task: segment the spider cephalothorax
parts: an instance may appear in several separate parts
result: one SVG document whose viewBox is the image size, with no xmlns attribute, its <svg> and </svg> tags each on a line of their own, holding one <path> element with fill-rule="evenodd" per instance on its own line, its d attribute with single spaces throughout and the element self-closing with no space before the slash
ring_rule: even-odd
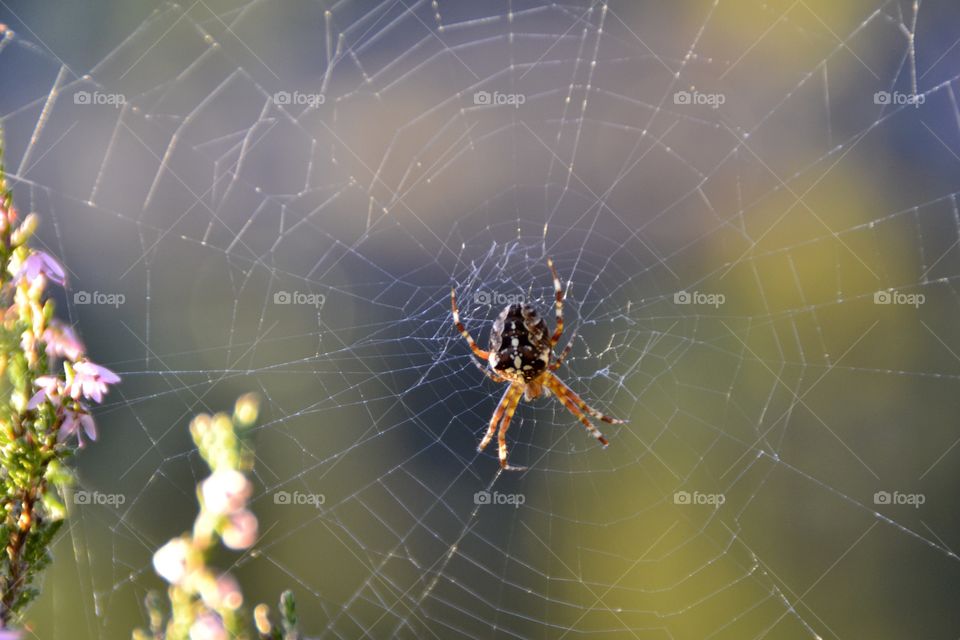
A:
<svg viewBox="0 0 960 640">
<path fill-rule="evenodd" d="M 555 293 L 556 327 L 552 335 L 534 306 L 525 303 L 507 305 L 500 314 L 491 329 L 489 350 L 485 351 L 479 348 L 460 320 L 455 291 L 451 289 L 451 304 L 454 323 L 469 345 L 474 354 L 489 365 L 490 369 L 482 369 L 487 376 L 497 382 L 507 382 L 508 386 L 492 417 L 487 431 L 478 448 L 480 452 L 488 445 L 500 424 L 498 437 L 500 465 L 505 469 L 523 469 L 508 465 L 505 435 L 521 396 L 528 400 L 536 399 L 546 390 L 553 393 L 563 405 L 583 423 L 594 437 L 605 447 L 609 443 L 602 434 L 587 418 L 587 414 L 608 423 L 615 424 L 624 422 L 605 415 L 590 407 L 554 374 L 572 347 L 572 340 L 555 360 L 553 350 L 563 333 L 563 309 L 564 292 L 552 261 L 547 259 L 552 274 Z"/>
</svg>

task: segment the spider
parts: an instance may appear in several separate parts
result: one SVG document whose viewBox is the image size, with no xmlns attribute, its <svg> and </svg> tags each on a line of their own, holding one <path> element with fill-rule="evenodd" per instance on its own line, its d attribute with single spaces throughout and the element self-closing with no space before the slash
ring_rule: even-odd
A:
<svg viewBox="0 0 960 640">
<path fill-rule="evenodd" d="M 496 382 L 506 382 L 508 386 L 495 410 L 486 433 L 477 449 L 481 453 L 491 441 L 499 423 L 500 427 L 498 437 L 500 466 L 505 470 L 524 470 L 525 467 L 510 466 L 507 461 L 508 453 L 505 436 L 521 396 L 528 401 L 552 393 L 588 430 L 606 448 L 609 443 L 600 431 L 591 423 L 586 414 L 610 424 L 622 424 L 626 422 L 605 415 L 591 407 L 554 374 L 572 349 L 573 337 L 561 353 L 554 359 L 554 349 L 563 334 L 563 302 L 565 294 L 552 260 L 548 258 L 547 262 L 552 274 L 555 293 L 556 327 L 552 335 L 535 307 L 529 304 L 510 304 L 503 309 L 494 323 L 490 335 L 489 350 L 480 349 L 460 320 L 455 290 L 451 289 L 451 304 L 454 324 L 467 342 L 475 356 L 489 365 L 488 369 L 473 361 L 483 373 Z"/>
</svg>

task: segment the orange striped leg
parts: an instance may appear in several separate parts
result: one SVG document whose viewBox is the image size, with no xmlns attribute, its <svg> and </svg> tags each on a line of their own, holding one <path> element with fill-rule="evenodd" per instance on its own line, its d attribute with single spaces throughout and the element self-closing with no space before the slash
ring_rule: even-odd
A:
<svg viewBox="0 0 960 640">
<path fill-rule="evenodd" d="M 573 332 L 568 343 L 564 349 L 554 361 L 549 365 L 549 369 L 552 371 L 559 369 L 562 363 L 572 350 L 577 332 Z"/>
<path fill-rule="evenodd" d="M 568 398 L 585 413 L 590 415 L 597 419 L 610 424 L 624 424 L 626 421 L 610 417 L 602 413 L 591 407 L 561 380 L 557 376 L 548 373 L 549 377 L 548 384 L 552 390 L 557 391 Z"/>
<path fill-rule="evenodd" d="M 467 342 L 474 354 L 486 362 L 489 357 L 489 352 L 479 348 L 460 320 L 458 307 L 456 301 L 455 290 L 451 288 L 451 303 L 453 320 L 456 327 Z"/>
<path fill-rule="evenodd" d="M 494 370 L 486 367 L 477 360 L 471 358 L 471 362 L 488 378 L 497 383 L 510 382 Z"/>
<path fill-rule="evenodd" d="M 508 452 L 506 442 L 506 434 L 518 404 L 523 391 L 523 386 L 511 386 L 512 394 L 506 406 L 506 411 L 500 426 L 498 437 L 500 467 L 505 470 L 512 470 L 521 471 L 526 469 L 526 467 L 508 465 L 507 460 L 507 456 Z"/>
<path fill-rule="evenodd" d="M 555 293 L 556 323 L 555 330 L 551 338 L 551 346 L 555 346 L 558 342 L 563 332 L 563 302 L 565 295 L 559 277 L 552 261 L 549 257 L 547 261 L 552 274 Z"/>
<path fill-rule="evenodd" d="M 547 385 L 561 402 L 588 430 L 601 444 L 605 448 L 610 444 L 603 435 L 587 418 L 579 409 L 571 399 L 565 390 L 554 382 L 555 378 L 547 381 Z"/>
<path fill-rule="evenodd" d="M 478 452 L 482 452 L 487 446 L 493 437 L 497 426 L 501 420 L 514 390 L 514 386 L 509 386 L 505 391 L 491 419 L 487 432 L 477 448 Z"/>
</svg>

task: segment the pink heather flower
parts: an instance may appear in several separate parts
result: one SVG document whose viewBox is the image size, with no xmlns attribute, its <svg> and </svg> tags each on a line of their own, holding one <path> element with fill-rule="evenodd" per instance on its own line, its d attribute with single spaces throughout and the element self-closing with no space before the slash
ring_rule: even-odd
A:
<svg viewBox="0 0 960 640">
<path fill-rule="evenodd" d="M 235 470 L 223 470 L 215 472 L 202 483 L 201 490 L 205 508 L 217 515 L 228 515 L 244 508 L 252 492 L 252 486 L 248 479 L 241 473 Z"/>
<path fill-rule="evenodd" d="M 20 632 L 15 630 L 0 629 L 0 640 L 22 640 L 22 636 Z"/>
<path fill-rule="evenodd" d="M 31 398 L 28 403 L 27 409 L 35 409 L 42 403 L 48 400 L 58 406 L 60 401 L 60 396 L 63 390 L 62 381 L 58 378 L 54 376 L 40 376 L 35 381 L 35 385 L 40 388 Z"/>
<path fill-rule="evenodd" d="M 209 582 L 202 589 L 201 595 L 205 604 L 209 607 L 215 609 L 223 609 L 236 610 L 242 605 L 243 597 L 238 583 L 232 576 L 225 574 L 219 577 L 215 580 Z"/>
<path fill-rule="evenodd" d="M 50 357 L 66 358 L 71 361 L 77 361 L 82 357 L 85 350 L 84 344 L 80 341 L 72 327 L 58 323 L 47 328 L 41 337 L 46 346 L 46 354 Z"/>
<path fill-rule="evenodd" d="M 66 281 L 66 275 L 62 266 L 53 258 L 48 254 L 42 251 L 34 251 L 24 260 L 14 278 L 17 283 L 25 279 L 32 285 L 41 274 L 50 280 L 64 286 Z"/>
<path fill-rule="evenodd" d="M 184 538 L 174 538 L 154 553 L 153 560 L 153 565 L 158 575 L 171 584 L 178 584 L 187 576 L 187 564 L 190 551 L 190 544 Z"/>
<path fill-rule="evenodd" d="M 199 615 L 190 628 L 189 634 L 190 640 L 228 640 L 228 634 L 220 617 L 212 613 L 206 613 Z"/>
<path fill-rule="evenodd" d="M 236 550 L 241 550 L 246 549 L 253 545 L 257 537 L 258 524 L 256 518 L 250 511 L 242 510 L 229 515 L 228 521 L 223 530 L 221 536 L 224 544 L 229 548 Z"/>
<path fill-rule="evenodd" d="M 72 381 L 65 390 L 75 400 L 82 396 L 100 403 L 104 394 L 109 390 L 107 385 L 117 383 L 121 379 L 115 373 L 106 368 L 86 360 L 82 360 L 73 366 L 74 374 Z"/>
<path fill-rule="evenodd" d="M 92 441 L 96 441 L 97 437 L 97 433 L 95 423 L 92 417 L 86 411 L 86 407 L 79 405 L 83 411 L 77 412 L 67 409 L 57 437 L 58 442 L 63 442 L 76 433 L 79 447 L 84 447 L 85 443 L 81 433 L 86 433 L 87 437 Z"/>
</svg>

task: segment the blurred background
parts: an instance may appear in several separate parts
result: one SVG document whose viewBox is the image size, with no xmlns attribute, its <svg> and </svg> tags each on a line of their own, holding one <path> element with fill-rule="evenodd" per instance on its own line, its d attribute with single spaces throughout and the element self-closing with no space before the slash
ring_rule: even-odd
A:
<svg viewBox="0 0 960 640">
<path fill-rule="evenodd" d="M 255 433 L 259 541 L 251 553 L 216 558 L 242 581 L 249 607 L 293 588 L 307 635 L 326 638 L 956 638 L 960 529 L 956 514 L 960 361 L 960 211 L 957 6 L 943 1 L 682 2 L 366 1 L 28 2 L 0 1 L 0 114 L 16 204 L 42 216 L 40 239 L 70 270 L 58 312 L 77 326 L 94 358 L 124 376 L 98 415 L 102 439 L 79 454 L 70 520 L 29 621 L 38 638 L 124 638 L 145 621 L 142 598 L 163 585 L 151 567 L 152 551 L 193 523 L 196 484 L 207 473 L 188 436 L 190 416 L 229 408 L 242 392 L 260 392 L 265 414 Z M 509 433 L 510 461 L 530 471 L 497 475 L 496 451 L 474 452 L 503 390 L 481 375 L 450 319 L 449 287 L 456 286 L 465 323 L 482 346 L 504 302 L 519 297 L 536 303 L 552 325 L 549 255 L 568 285 L 567 336 L 577 333 L 562 379 L 595 406 L 630 423 L 603 427 L 612 444 L 604 451 L 553 398 L 521 404 Z"/>
</svg>

